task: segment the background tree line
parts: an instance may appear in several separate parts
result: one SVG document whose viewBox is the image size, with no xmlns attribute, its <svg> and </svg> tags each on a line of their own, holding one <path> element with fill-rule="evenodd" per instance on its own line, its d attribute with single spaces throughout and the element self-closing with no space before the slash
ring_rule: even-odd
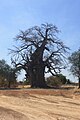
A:
<svg viewBox="0 0 80 120">
<path fill-rule="evenodd" d="M 17 87 L 18 84 L 25 85 L 29 85 L 30 83 L 31 82 L 27 79 L 28 80 L 24 79 L 23 81 L 17 81 L 18 73 L 16 69 L 17 68 L 12 68 L 11 66 L 7 64 L 5 60 L 0 60 L 0 87 L 3 88 L 10 88 Z M 64 84 L 69 84 L 69 82 L 64 75 L 60 74 L 56 76 L 51 76 L 46 78 L 46 84 L 51 87 L 59 87 Z"/>
</svg>

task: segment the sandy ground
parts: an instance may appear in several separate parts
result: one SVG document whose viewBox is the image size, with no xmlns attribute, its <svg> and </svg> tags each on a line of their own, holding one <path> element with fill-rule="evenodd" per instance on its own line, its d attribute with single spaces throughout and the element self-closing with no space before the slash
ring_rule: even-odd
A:
<svg viewBox="0 0 80 120">
<path fill-rule="evenodd" d="M 73 89 L 67 90 L 54 90 L 56 89 L 48 90 L 44 89 L 33 90 L 29 89 L 27 90 L 0 90 L 0 120 L 80 120 L 80 91 L 78 90 Z"/>
</svg>

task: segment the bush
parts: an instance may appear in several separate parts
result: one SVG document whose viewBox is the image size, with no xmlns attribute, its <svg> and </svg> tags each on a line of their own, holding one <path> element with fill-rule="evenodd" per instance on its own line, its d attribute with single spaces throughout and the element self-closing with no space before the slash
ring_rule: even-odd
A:
<svg viewBox="0 0 80 120">
<path fill-rule="evenodd" d="M 65 76 L 61 74 L 56 75 L 58 76 L 51 76 L 46 79 L 46 82 L 48 86 L 52 87 L 56 86 L 54 87 L 59 87 L 64 84 L 67 84 L 67 80 Z"/>
<path fill-rule="evenodd" d="M 60 87 L 62 85 L 61 80 L 57 77 L 56 77 L 51 76 L 47 78 L 46 82 L 48 86 L 53 87 Z"/>
<path fill-rule="evenodd" d="M 23 84 L 26 85 L 30 85 L 30 81 L 27 79 L 28 80 L 24 80 Z"/>
<path fill-rule="evenodd" d="M 66 76 L 62 75 L 63 74 L 58 74 L 57 77 L 58 77 L 62 84 L 66 84 L 67 82 Z"/>
</svg>

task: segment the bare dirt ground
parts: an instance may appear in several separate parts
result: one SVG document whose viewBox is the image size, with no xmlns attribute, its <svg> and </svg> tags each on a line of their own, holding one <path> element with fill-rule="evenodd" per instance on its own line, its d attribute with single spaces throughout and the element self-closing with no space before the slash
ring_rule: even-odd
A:
<svg viewBox="0 0 80 120">
<path fill-rule="evenodd" d="M 0 120 L 80 120 L 80 90 L 79 90 L 76 88 L 72 89 L 31 89 L 13 90 L 0 90 Z"/>
</svg>

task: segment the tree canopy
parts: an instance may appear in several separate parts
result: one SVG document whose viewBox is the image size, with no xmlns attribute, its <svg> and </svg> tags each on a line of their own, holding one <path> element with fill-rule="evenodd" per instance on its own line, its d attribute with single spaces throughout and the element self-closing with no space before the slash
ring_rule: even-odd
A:
<svg viewBox="0 0 80 120">
<path fill-rule="evenodd" d="M 46 23 L 48 24 L 43 24 L 39 27 L 40 26 L 35 26 L 26 30 L 27 31 L 20 31 L 19 35 L 16 36 L 17 46 L 16 44 L 15 48 L 10 50 L 12 55 L 12 62 L 16 67 L 20 69 L 24 69 L 26 72 L 26 78 L 30 80 L 31 86 L 32 87 L 46 87 L 45 78 L 45 73 L 46 73 L 50 72 L 52 75 L 56 75 L 56 74 L 60 73 L 61 69 L 65 68 L 65 65 L 64 65 L 66 57 L 67 50 L 69 49 L 68 47 L 64 45 L 64 44 L 58 37 L 59 30 L 58 29 L 55 25 Z"/>
<path fill-rule="evenodd" d="M 69 58 L 70 64 L 71 62 L 71 66 L 70 70 L 74 76 L 78 77 L 79 81 L 79 89 L 80 87 L 80 49 L 77 51 L 73 52 Z"/>
<path fill-rule="evenodd" d="M 16 76 L 17 78 L 16 72 L 14 68 L 10 68 L 12 67 L 8 65 L 5 60 L 0 60 L 0 86 L 3 87 L 9 87 L 10 89 L 12 83 L 14 85 L 16 82 Z"/>
</svg>

